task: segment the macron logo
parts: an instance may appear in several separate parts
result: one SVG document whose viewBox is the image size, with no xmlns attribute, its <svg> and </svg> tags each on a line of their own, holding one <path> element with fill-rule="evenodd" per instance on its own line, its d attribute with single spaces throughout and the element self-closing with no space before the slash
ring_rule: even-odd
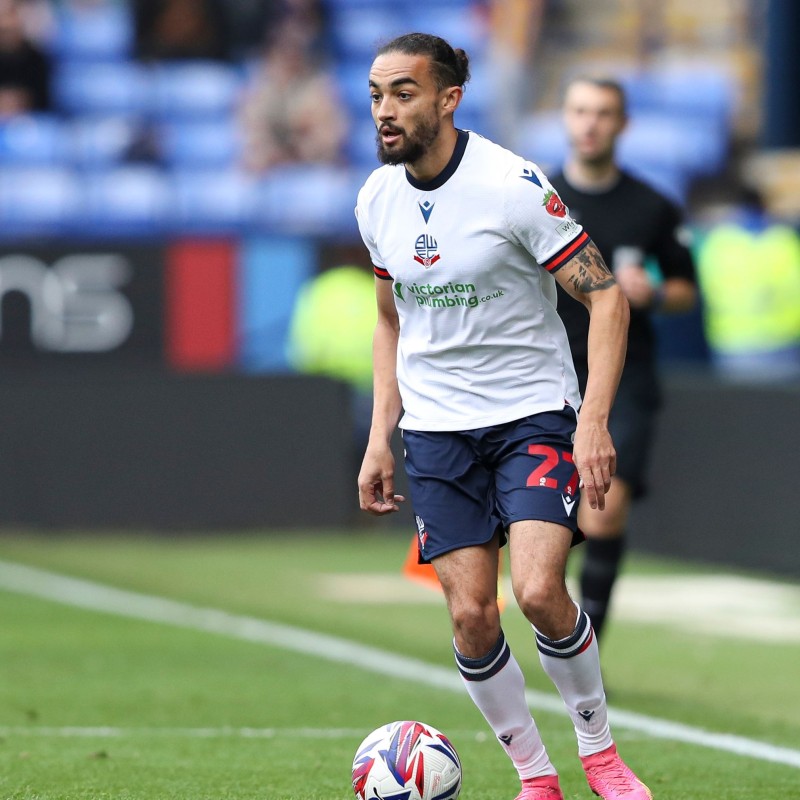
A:
<svg viewBox="0 0 800 800">
<path fill-rule="evenodd" d="M 573 508 L 575 504 L 575 499 L 567 497 L 566 495 L 562 495 L 562 501 L 566 512 L 569 517 L 572 512 Z"/>
<path fill-rule="evenodd" d="M 581 717 L 587 722 L 591 720 L 595 713 L 595 710 L 584 710 L 578 712 Z"/>
</svg>

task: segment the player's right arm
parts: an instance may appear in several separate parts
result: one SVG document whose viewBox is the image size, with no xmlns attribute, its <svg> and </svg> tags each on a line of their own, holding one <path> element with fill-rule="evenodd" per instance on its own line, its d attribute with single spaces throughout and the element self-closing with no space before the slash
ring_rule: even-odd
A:
<svg viewBox="0 0 800 800">
<path fill-rule="evenodd" d="M 394 493 L 394 475 L 395 463 L 391 448 L 391 439 L 400 416 L 402 406 L 396 374 L 396 363 L 399 334 L 399 320 L 393 298 L 391 280 L 375 279 L 378 316 L 373 339 L 373 413 L 369 439 L 358 479 L 360 509 L 376 515 L 391 513 L 399 510 L 398 504 L 405 498 Z"/>
<path fill-rule="evenodd" d="M 588 378 L 575 435 L 574 459 L 585 488 L 587 500 L 592 508 L 605 509 L 605 497 L 616 469 L 616 453 L 608 429 L 608 419 L 621 375 L 625 359 L 629 318 L 629 304 L 608 268 L 595 244 L 590 241 L 587 245 L 567 261 L 554 274 L 555 278 L 570 295 L 587 307 L 590 315 L 588 346 Z"/>
</svg>

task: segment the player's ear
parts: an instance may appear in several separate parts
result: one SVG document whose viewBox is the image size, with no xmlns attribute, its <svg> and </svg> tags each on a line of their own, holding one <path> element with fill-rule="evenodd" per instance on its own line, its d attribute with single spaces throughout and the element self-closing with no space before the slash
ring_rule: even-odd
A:
<svg viewBox="0 0 800 800">
<path fill-rule="evenodd" d="M 455 111 L 459 104 L 463 95 L 463 88 L 456 86 L 445 88 L 442 94 L 441 108 L 446 113 L 451 114 Z"/>
</svg>

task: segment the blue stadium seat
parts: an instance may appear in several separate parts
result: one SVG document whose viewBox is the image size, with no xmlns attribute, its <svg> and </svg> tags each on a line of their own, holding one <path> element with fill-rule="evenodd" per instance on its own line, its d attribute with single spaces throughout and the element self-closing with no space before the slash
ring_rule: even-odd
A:
<svg viewBox="0 0 800 800">
<path fill-rule="evenodd" d="M 156 235 L 171 228 L 173 221 L 174 200 L 168 179 L 159 168 L 140 165 L 131 165 L 94 173 L 88 173 L 84 178 L 84 203 L 85 215 L 83 219 L 84 230 L 95 235 Z"/>
<path fill-rule="evenodd" d="M 81 187 L 77 176 L 70 170 L 63 167 L 41 167 L 35 168 L 5 167 L 0 169 L 0 235 L 5 238 L 32 234 L 45 235 L 59 235 L 68 230 L 80 213 L 81 205 Z"/>
<path fill-rule="evenodd" d="M 527 159 L 537 164 L 547 172 L 553 172 L 561 168 L 568 151 L 568 144 L 560 111 L 543 111 L 531 113 L 524 118 L 519 126 L 518 139 L 513 148 Z"/>
<path fill-rule="evenodd" d="M 98 60 L 125 59 L 130 55 L 134 36 L 132 17 L 127 3 L 81 4 L 60 4 L 57 19 L 57 29 L 52 51 L 58 58 L 72 60 Z"/>
<path fill-rule="evenodd" d="M 354 211 L 356 194 L 360 185 L 358 175 L 350 170 L 326 166 L 306 165 L 294 165 L 273 169 L 262 180 L 258 190 L 258 220 L 267 229 L 289 234 L 308 235 L 351 235 L 356 232 Z"/>
<path fill-rule="evenodd" d="M 374 54 L 377 45 L 407 31 L 407 23 L 394 5 L 378 6 L 369 5 L 331 9 L 329 25 L 330 35 L 335 51 L 339 57 L 356 58 L 371 58 Z"/>
<path fill-rule="evenodd" d="M 479 57 L 485 50 L 489 39 L 483 20 L 474 6 L 463 2 L 412 3 L 403 18 L 407 31 L 422 31 L 442 37 L 454 47 L 459 47 L 465 50 L 472 59 Z M 479 72 L 481 67 L 474 71 Z"/>
<path fill-rule="evenodd" d="M 228 116 L 232 111 L 238 99 L 243 83 L 242 71 L 236 67 L 212 61 L 193 61 L 177 63 L 163 63 L 153 68 L 153 93 L 151 110 L 157 116 L 163 118 L 206 118 Z"/>
<path fill-rule="evenodd" d="M 621 160 L 631 164 L 639 162 L 681 168 L 690 175 L 713 174 L 724 166 L 727 153 L 727 135 L 714 121 L 683 117 L 678 114 L 656 113 L 638 113 L 633 116 L 628 127 L 620 139 L 618 151 Z"/>
<path fill-rule="evenodd" d="M 32 114 L 4 119 L 0 124 L 0 165 L 51 165 L 60 163 L 65 156 L 64 125 L 58 117 L 45 114 Z"/>
<path fill-rule="evenodd" d="M 172 181 L 175 203 L 175 227 L 182 232 L 225 233 L 236 233 L 247 229 L 255 220 L 257 180 L 234 169 L 214 169 L 210 170 L 182 169 L 172 172 Z"/>
<path fill-rule="evenodd" d="M 126 116 L 106 116 L 91 115 L 76 117 L 67 124 L 66 146 L 69 160 L 73 165 L 85 169 L 107 169 L 124 161 L 128 156 L 140 130 L 141 122 L 139 118 Z"/>
<path fill-rule="evenodd" d="M 147 68 L 134 62 L 69 62 L 61 65 L 55 72 L 53 85 L 56 104 L 60 110 L 69 114 L 141 114 L 146 112 L 150 101 L 150 74 Z"/>
<path fill-rule="evenodd" d="M 623 82 L 627 92 L 630 106 L 634 115 L 640 110 L 661 112 L 684 118 L 698 118 L 713 120 L 726 126 L 730 123 L 736 102 L 736 84 L 731 74 L 713 63 L 702 63 L 661 66 L 627 76 Z"/>
<path fill-rule="evenodd" d="M 368 112 L 352 122 L 350 132 L 346 142 L 346 156 L 348 163 L 357 168 L 365 168 L 374 169 L 380 166 L 376 153 L 376 129 L 371 117 Z"/>
<path fill-rule="evenodd" d="M 372 59 L 360 57 L 361 58 L 343 58 L 338 60 L 333 69 L 333 74 L 341 100 L 345 103 L 351 116 L 355 120 L 365 116 L 369 119 L 370 111 L 369 71 Z"/>
<path fill-rule="evenodd" d="M 236 121 L 231 117 L 211 120 L 179 120 L 162 123 L 157 130 L 158 146 L 162 157 L 167 166 L 210 167 L 226 167 L 236 164 L 240 156 L 242 144 L 240 129 Z"/>
</svg>

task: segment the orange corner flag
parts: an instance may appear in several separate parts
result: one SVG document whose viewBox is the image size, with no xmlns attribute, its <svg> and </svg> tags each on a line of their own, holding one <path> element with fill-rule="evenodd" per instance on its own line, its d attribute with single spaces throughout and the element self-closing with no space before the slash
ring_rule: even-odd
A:
<svg viewBox="0 0 800 800">
<path fill-rule="evenodd" d="M 405 577 L 430 589 L 441 592 L 443 591 L 434 568 L 431 564 L 420 564 L 418 558 L 418 545 L 416 535 L 412 540 L 401 571 Z M 504 610 L 505 602 L 502 592 L 502 560 L 498 567 L 498 605 L 501 612 Z"/>
</svg>

